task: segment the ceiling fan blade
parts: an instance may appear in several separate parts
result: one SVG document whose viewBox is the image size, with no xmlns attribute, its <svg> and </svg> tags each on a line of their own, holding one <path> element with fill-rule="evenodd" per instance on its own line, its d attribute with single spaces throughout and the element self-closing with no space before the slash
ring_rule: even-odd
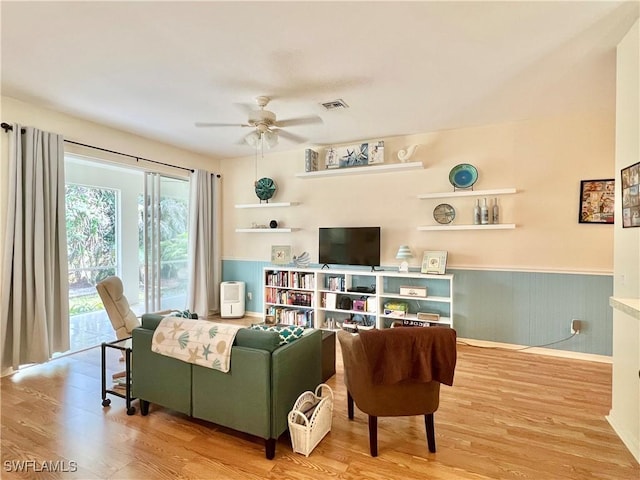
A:
<svg viewBox="0 0 640 480">
<path fill-rule="evenodd" d="M 278 127 L 284 128 L 288 127 L 297 126 L 317 124 L 322 124 L 323 122 L 322 118 L 318 116 L 308 116 L 306 117 L 301 117 L 289 119 L 281 120 L 277 121 L 274 125 Z"/>
<path fill-rule="evenodd" d="M 235 127 L 248 127 L 251 126 L 247 124 L 227 123 L 222 123 L 200 122 L 196 122 L 195 125 L 197 127 L 230 127 L 228 126 Z"/>
<path fill-rule="evenodd" d="M 280 129 L 276 130 L 275 131 L 279 137 L 285 138 L 296 143 L 304 143 L 308 140 L 307 139 L 284 130 Z"/>
</svg>

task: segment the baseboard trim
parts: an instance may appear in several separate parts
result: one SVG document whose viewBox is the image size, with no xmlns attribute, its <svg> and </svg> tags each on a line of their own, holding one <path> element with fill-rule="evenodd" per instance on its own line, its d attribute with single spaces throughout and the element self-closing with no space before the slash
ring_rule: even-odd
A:
<svg viewBox="0 0 640 480">
<path fill-rule="evenodd" d="M 458 338 L 459 341 L 473 346 L 489 348 L 501 348 L 511 350 L 520 350 L 524 353 L 534 354 L 581 360 L 603 363 L 612 364 L 612 357 L 610 356 L 570 351 L 552 349 L 540 347 L 531 347 L 529 348 L 525 345 L 510 344 L 483 340 L 462 338 Z"/>
</svg>

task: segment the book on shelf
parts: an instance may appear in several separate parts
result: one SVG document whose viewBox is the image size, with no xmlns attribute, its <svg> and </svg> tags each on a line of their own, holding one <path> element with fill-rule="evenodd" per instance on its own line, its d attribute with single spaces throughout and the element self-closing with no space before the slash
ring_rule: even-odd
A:
<svg viewBox="0 0 640 480">
<path fill-rule="evenodd" d="M 335 293 L 325 293 L 324 296 L 324 304 L 325 308 L 330 309 L 336 309 L 337 299 L 337 294 Z"/>
<path fill-rule="evenodd" d="M 302 326 L 306 328 L 312 328 L 314 323 L 314 311 L 311 309 L 303 309 L 271 306 L 265 312 L 265 323 Z M 269 318 L 269 322 L 266 321 Z"/>
<path fill-rule="evenodd" d="M 366 301 L 366 308 L 367 312 L 373 313 L 377 312 L 377 301 L 376 297 L 368 297 Z"/>
<path fill-rule="evenodd" d="M 336 276 L 332 276 L 328 277 L 328 284 L 327 286 L 329 290 L 334 291 L 345 291 L 345 279 L 344 277 Z"/>
</svg>

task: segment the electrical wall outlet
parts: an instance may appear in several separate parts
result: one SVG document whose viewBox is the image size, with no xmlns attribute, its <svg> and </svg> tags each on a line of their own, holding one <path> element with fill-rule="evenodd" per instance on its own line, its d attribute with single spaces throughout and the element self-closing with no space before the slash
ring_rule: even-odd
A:
<svg viewBox="0 0 640 480">
<path fill-rule="evenodd" d="M 581 320 L 575 319 L 574 318 L 571 322 L 571 333 L 574 334 L 579 334 L 581 330 L 582 323 Z"/>
<path fill-rule="evenodd" d="M 252 300 L 252 292 L 247 292 L 247 298 L 248 300 Z"/>
</svg>

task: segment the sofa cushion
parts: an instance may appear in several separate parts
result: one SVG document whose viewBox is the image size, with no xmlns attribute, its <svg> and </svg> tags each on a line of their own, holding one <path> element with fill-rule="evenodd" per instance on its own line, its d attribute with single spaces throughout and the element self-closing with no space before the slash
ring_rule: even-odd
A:
<svg viewBox="0 0 640 480">
<path fill-rule="evenodd" d="M 271 353 L 281 345 L 281 339 L 279 333 L 275 331 L 269 331 L 246 328 L 241 328 L 237 333 L 233 345 L 264 350 Z M 142 315 L 142 328 L 150 330 L 155 330 L 160 322 L 166 315 L 148 313 Z"/>
<path fill-rule="evenodd" d="M 280 346 L 280 337 L 278 332 L 258 330 L 246 328 L 242 328 L 237 332 L 234 343 L 234 346 L 239 346 L 269 351 L 272 352 Z"/>
<path fill-rule="evenodd" d="M 150 330 L 155 330 L 161 321 L 167 315 L 163 315 L 152 313 L 146 313 L 142 315 L 142 328 Z"/>
<path fill-rule="evenodd" d="M 279 345 L 283 345 L 291 342 L 299 338 L 303 335 L 305 330 L 303 327 L 294 325 L 280 326 L 282 325 L 274 325 L 256 324 L 251 326 L 251 329 L 264 331 L 269 332 L 276 332 L 279 337 Z"/>
</svg>

